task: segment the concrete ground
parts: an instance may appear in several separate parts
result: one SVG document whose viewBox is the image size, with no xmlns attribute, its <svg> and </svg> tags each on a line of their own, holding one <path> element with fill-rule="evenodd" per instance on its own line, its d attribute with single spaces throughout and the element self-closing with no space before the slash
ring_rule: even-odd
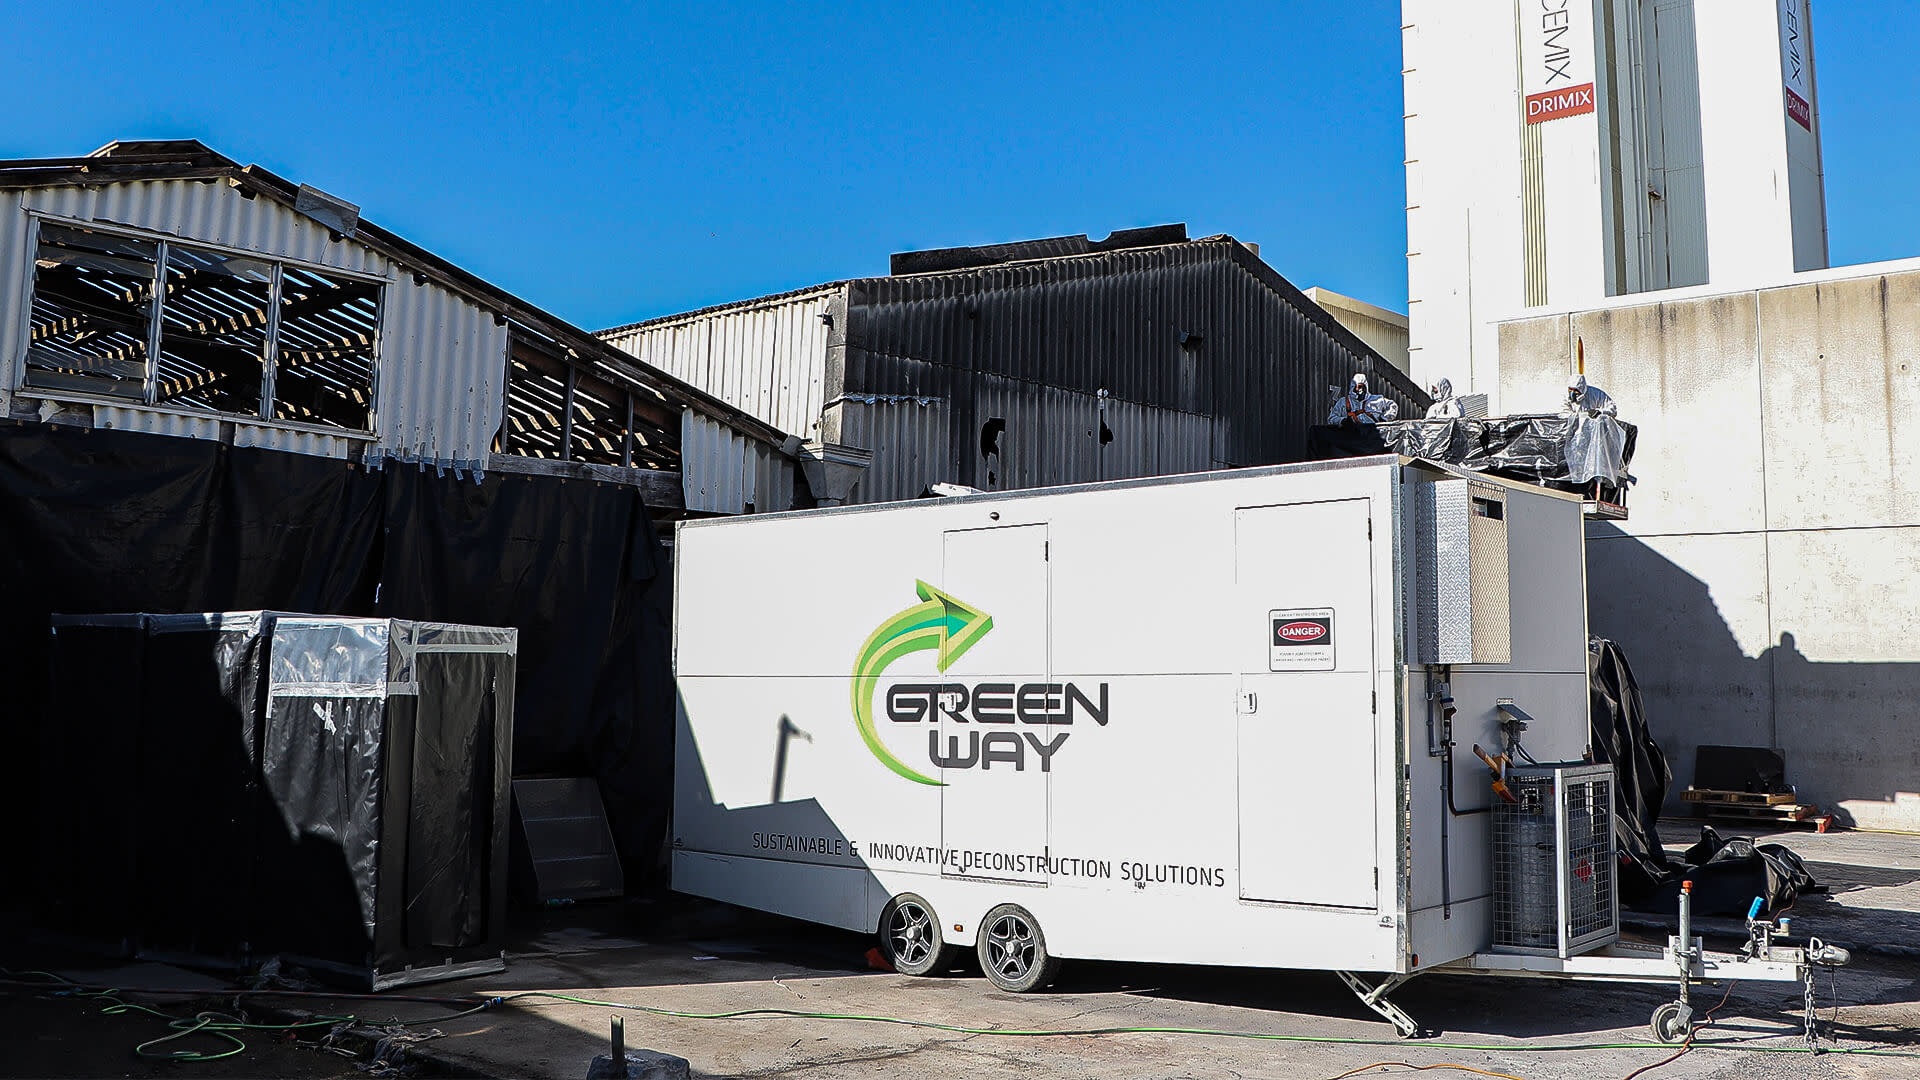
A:
<svg viewBox="0 0 1920 1080">
<path fill-rule="evenodd" d="M 914 978 L 868 970 L 863 937 L 705 905 L 681 905 L 675 918 L 650 917 L 643 906 L 560 909 L 513 956 L 506 974 L 423 991 L 498 994 L 537 990 L 692 1014 L 763 1010 L 907 1019 L 973 1029 L 1189 1028 L 1330 1040 L 1293 1041 L 1176 1033 L 1028 1036 L 967 1033 L 881 1022 L 771 1015 L 734 1019 L 670 1017 L 534 997 L 436 1028 L 445 1035 L 416 1048 L 449 1068 L 496 1076 L 579 1077 L 605 1044 L 612 1015 L 624 1016 L 628 1044 L 685 1056 L 700 1076 L 1208 1077 L 1327 1078 L 1376 1062 L 1454 1063 L 1535 1080 L 1623 1076 L 1671 1056 L 1672 1048 L 1648 1045 L 1647 1018 L 1672 989 L 1425 975 L 1395 994 L 1394 999 L 1441 1038 L 1401 1041 L 1329 974 L 1096 963 L 1071 964 L 1051 992 L 1021 997 L 997 993 L 965 968 L 942 977 Z M 1920 1077 L 1920 836 L 1793 832 L 1777 836 L 1803 855 L 1835 893 L 1797 904 L 1795 933 L 1874 947 L 1818 988 L 1822 1029 L 1847 1049 L 1892 1049 L 1914 1057 L 1764 1054 L 1703 1047 L 1658 1069 L 1660 1078 Z M 1781 984 L 1734 985 L 1701 1044 L 1781 1049 L 1803 1046 L 1801 987 Z M 371 1010 L 380 1020 L 425 1015 L 435 1007 L 398 1004 Z M 1684 848 L 1694 826 L 1674 821 L 1664 833 Z M 1717 1004 L 1723 990 L 1702 991 L 1700 1009 Z M 1653 919 L 1636 928 L 1644 940 L 1659 936 Z M 1590 1044 L 1636 1044 L 1632 1048 L 1572 1049 Z"/>
<path fill-rule="evenodd" d="M 1016 997 L 993 991 L 975 971 L 918 979 L 868 969 L 864 937 L 678 898 L 664 903 L 553 908 L 516 944 L 504 975 L 409 989 L 421 995 L 498 995 L 542 991 L 691 1015 L 761 1010 L 890 1018 L 1001 1032 L 1180 1027 L 1283 1037 L 1267 1039 L 1167 1032 L 1032 1036 L 951 1031 L 888 1022 L 763 1014 L 731 1020 L 665 1016 L 543 998 L 525 998 L 461 1019 L 414 1025 L 406 1051 L 414 1069 L 435 1074 L 579 1078 L 605 1046 L 611 1017 L 623 1016 L 628 1044 L 686 1057 L 698 1075 L 736 1077 L 1247 1077 L 1322 1080 L 1378 1062 L 1463 1065 L 1532 1080 L 1621 1077 L 1671 1057 L 1673 1048 L 1651 1044 L 1646 1029 L 1650 1011 L 1673 995 L 1667 988 L 1423 976 L 1393 995 L 1421 1023 L 1444 1032 L 1437 1040 L 1404 1041 L 1328 974 L 1099 963 L 1070 964 L 1052 992 Z M 1912 1057 L 1751 1053 L 1730 1046 L 1788 1050 L 1803 1046 L 1800 986 L 1736 983 L 1695 1050 L 1653 1072 L 1655 1078 L 1920 1078 L 1920 836 L 1798 832 L 1782 835 L 1836 891 L 1795 906 L 1796 931 L 1874 948 L 1818 987 L 1823 1040 L 1847 1050 L 1892 1050 Z M 352 1013 L 377 1026 L 448 1013 L 446 1005 L 387 1000 L 298 1001 L 319 1014 Z M 1690 824 L 1675 821 L 1663 831 L 1680 848 L 1692 839 Z M 1641 917 L 1630 934 L 1650 941 L 1661 934 L 1658 922 Z M 1695 998 L 1702 1011 L 1722 999 L 1717 986 Z"/>
</svg>

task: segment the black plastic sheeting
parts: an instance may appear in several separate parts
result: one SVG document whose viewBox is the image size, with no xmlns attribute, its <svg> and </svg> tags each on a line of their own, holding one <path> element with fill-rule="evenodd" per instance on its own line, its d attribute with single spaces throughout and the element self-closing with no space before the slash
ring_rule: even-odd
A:
<svg viewBox="0 0 1920 1080">
<path fill-rule="evenodd" d="M 33 876 L 40 925 L 142 956 L 248 967 L 272 954 L 369 989 L 436 976 L 457 965 L 497 967 L 504 936 L 514 631 L 241 611 L 204 615 L 54 616 L 53 670 L 85 677 L 52 682 L 48 701 L 53 716 L 112 718 L 114 739 L 103 747 L 94 724 L 52 723 L 38 731 L 45 772 L 82 780 L 90 763 L 109 759 L 121 784 L 87 787 L 87 815 L 57 815 Z"/>
<path fill-rule="evenodd" d="M 523 475 L 489 475 L 481 481 L 406 466 L 371 472 L 334 460 L 166 436 L 0 423 L 0 672 L 10 703 L 0 714 L 0 734 L 22 761 L 40 761 L 38 733 L 45 724 L 81 724 L 98 733 L 98 756 L 11 782 L 0 795 L 10 825 L 0 843 L 1 865 L 25 866 L 37 837 L 67 815 L 86 814 L 86 792 L 131 778 L 131 762 L 120 760 L 124 719 L 80 706 L 82 715 L 52 715 L 46 707 L 51 613 L 288 610 L 517 627 L 521 635 L 513 758 L 519 774 L 593 776 L 600 784 L 631 888 L 663 884 L 659 867 L 670 807 L 673 700 L 670 661 L 670 579 L 662 550 L 638 493 L 615 485 Z M 19 894 L 24 875 L 8 874 L 8 891 Z M 103 907 L 143 901 L 96 896 Z M 98 675 L 54 671 L 62 682 Z"/>
<path fill-rule="evenodd" d="M 1621 902 L 1630 905 L 1650 897 L 1666 879 L 1666 857 L 1658 834 L 1658 821 L 1671 781 L 1671 768 L 1650 731 L 1637 683 L 1624 653 L 1610 640 L 1592 636 L 1589 642 L 1590 740 L 1596 762 L 1613 765 L 1615 780 L 1615 837 L 1621 865 L 1618 879 Z"/>
<path fill-rule="evenodd" d="M 1757 843 L 1752 837 L 1722 837 L 1710 826 L 1701 826 L 1701 839 L 1670 867 L 1673 876 L 1656 900 L 1658 907 L 1677 911 L 1679 881 L 1692 881 L 1692 901 L 1694 913 L 1732 917 L 1745 916 L 1755 898 L 1765 900 L 1763 914 L 1773 914 L 1790 908 L 1800 896 L 1827 893 L 1827 887 L 1819 884 L 1798 855 L 1779 843 Z"/>
<path fill-rule="evenodd" d="M 380 986 L 432 976 L 433 970 L 497 959 L 504 941 L 510 753 L 515 667 L 510 637 L 493 630 L 279 616 L 274 619 L 259 769 L 262 807 L 270 809 L 249 853 L 259 861 L 259 885 L 248 906 L 255 953 L 283 955 Z"/>
<path fill-rule="evenodd" d="M 1589 641 L 1590 741 L 1596 761 L 1613 765 L 1616 783 L 1615 832 L 1620 861 L 1619 894 L 1623 906 L 1649 912 L 1677 913 L 1681 882 L 1692 881 L 1692 909 L 1699 916 L 1745 917 L 1756 897 L 1764 901 L 1764 913 L 1775 913 L 1791 906 L 1799 896 L 1825 892 L 1796 853 L 1780 844 L 1760 844 L 1747 837 L 1722 838 L 1710 827 L 1702 827 L 1702 840 L 1678 859 L 1666 853 L 1658 829 L 1659 816 L 1671 783 L 1671 768 L 1651 733 L 1636 680 L 1624 653 L 1611 641 L 1596 637 Z"/>
<path fill-rule="evenodd" d="M 1309 455 L 1316 460 L 1394 453 L 1475 471 L 1567 490 L 1580 490 L 1584 485 L 1569 481 L 1568 448 L 1576 424 L 1573 417 L 1565 414 L 1469 419 L 1391 421 L 1377 425 L 1320 425 L 1309 431 Z M 1620 421 L 1626 438 L 1620 466 L 1625 470 L 1631 463 L 1637 441 L 1637 427 Z M 1604 484 L 1607 500 L 1624 506 L 1624 485 Z"/>
</svg>

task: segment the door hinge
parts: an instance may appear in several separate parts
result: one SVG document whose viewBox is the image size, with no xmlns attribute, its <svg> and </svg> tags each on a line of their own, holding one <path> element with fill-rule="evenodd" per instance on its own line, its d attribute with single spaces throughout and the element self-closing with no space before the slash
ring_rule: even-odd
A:
<svg viewBox="0 0 1920 1080">
<path fill-rule="evenodd" d="M 1378 698 L 1377 690 L 1371 691 L 1371 711 L 1377 714 L 1378 709 L 1377 696 Z"/>
<path fill-rule="evenodd" d="M 1050 561 L 1050 540 L 1043 541 L 1043 561 Z"/>
<path fill-rule="evenodd" d="M 1370 541 L 1373 537 L 1373 531 L 1370 517 L 1367 522 L 1367 536 Z"/>
</svg>

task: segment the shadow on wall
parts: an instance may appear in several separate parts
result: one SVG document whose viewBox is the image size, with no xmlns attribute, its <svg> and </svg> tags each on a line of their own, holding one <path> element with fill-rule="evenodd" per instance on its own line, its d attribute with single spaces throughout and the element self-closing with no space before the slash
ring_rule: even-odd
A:
<svg viewBox="0 0 1920 1080">
<path fill-rule="evenodd" d="M 709 778 L 713 773 L 692 730 L 683 699 L 678 699 L 674 761 L 674 812 L 671 848 L 689 863 L 685 877 L 676 874 L 675 888 L 704 896 L 703 882 L 718 883 L 744 906 L 781 915 L 809 919 L 829 918 L 877 929 L 886 892 L 859 852 L 859 837 L 849 835 L 812 796 L 788 797 L 791 748 L 796 740 L 812 742 L 813 737 L 784 712 L 766 719 L 764 747 L 770 768 L 766 789 L 772 793 L 769 802 L 730 807 L 715 796 Z M 725 756 L 736 761 L 754 754 L 745 722 L 730 728 L 731 739 Z M 721 854 L 745 859 L 727 866 L 705 856 Z"/>
<path fill-rule="evenodd" d="M 1818 803 L 1842 824 L 1920 829 L 1920 711 L 1920 662 L 1827 663 L 1809 659 L 1798 647 L 1793 627 L 1776 627 L 1778 638 L 1757 656 L 1746 655 L 1708 585 L 1645 543 L 1611 525 L 1599 525 L 1587 535 L 1590 632 L 1617 641 L 1626 652 L 1642 690 L 1652 731 L 1673 764 L 1672 807 L 1692 779 L 1695 748 L 1701 745 L 1749 745 L 1780 749 L 1802 802 Z"/>
</svg>

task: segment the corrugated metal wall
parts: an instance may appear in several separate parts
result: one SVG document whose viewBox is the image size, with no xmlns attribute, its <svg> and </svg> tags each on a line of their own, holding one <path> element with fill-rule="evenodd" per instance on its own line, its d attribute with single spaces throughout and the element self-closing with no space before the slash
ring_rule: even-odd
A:
<svg viewBox="0 0 1920 1080">
<path fill-rule="evenodd" d="M 825 318 L 839 286 L 831 286 L 603 332 L 598 336 L 643 362 L 682 379 L 783 432 L 807 440 L 817 440 L 824 402 L 827 344 L 831 329 Z"/>
<path fill-rule="evenodd" d="M 859 502 L 915 496 L 930 481 L 947 480 L 984 488 L 1027 487 L 1305 460 L 1308 428 L 1324 421 L 1329 402 L 1355 371 L 1366 371 L 1375 386 L 1409 411 L 1426 403 L 1406 376 L 1379 358 L 1234 241 L 1222 239 L 935 274 L 850 282 L 842 440 L 875 451 L 872 473 L 853 492 Z M 946 426 L 946 471 L 927 467 L 932 432 L 903 430 L 916 418 Z M 946 403 L 940 411 L 854 404 L 861 399 L 928 398 Z M 995 455 L 983 454 L 981 431 L 995 417 L 1006 422 Z M 1107 391 L 1105 420 L 1111 441 L 1100 441 L 1100 390 Z M 877 423 L 874 409 L 892 408 L 892 423 Z"/>
<path fill-rule="evenodd" d="M 431 283 L 415 285 L 405 276 L 387 288 L 380 344 L 380 389 L 376 404 L 379 432 L 376 448 L 386 455 L 469 468 L 484 464 L 500 421 L 506 389 L 508 328 L 497 323 L 492 314 Z"/>
<path fill-rule="evenodd" d="M 348 458 L 351 440 L 307 430 L 292 430 L 220 417 L 107 406 L 93 406 L 94 423 L 101 428 L 214 440 L 219 440 L 222 421 L 234 423 L 232 442 L 235 446 L 254 447 L 343 459 Z"/>
<path fill-rule="evenodd" d="M 969 482 L 959 478 L 952 465 L 949 401 L 944 398 L 901 396 L 849 395 L 840 402 L 841 442 L 861 448 L 883 448 L 851 491 L 849 502 L 867 503 L 916 498 L 934 482 Z"/>
<path fill-rule="evenodd" d="M 792 508 L 794 489 L 793 461 L 767 445 L 740 435 L 724 424 L 689 410 L 683 410 L 681 430 L 682 481 L 686 510 L 736 515 L 750 510 L 779 511 Z"/>
<path fill-rule="evenodd" d="M 349 239 L 335 241 L 325 227 L 267 198 L 247 198 L 226 182 L 158 181 L 117 183 L 94 188 L 67 186 L 27 190 L 0 214 L 0 386 L 15 386 L 28 330 L 27 304 L 33 265 L 31 212 L 110 227 L 119 226 L 385 279 L 376 402 L 377 434 L 369 454 L 469 467 L 485 460 L 500 414 L 505 373 L 506 327 L 497 325 L 492 314 L 433 284 L 416 284 L 376 252 Z M 95 409 L 95 422 L 123 429 L 217 438 L 219 419 L 234 420 L 236 444 L 345 458 L 355 438 L 234 419 L 102 406 Z"/>
</svg>

